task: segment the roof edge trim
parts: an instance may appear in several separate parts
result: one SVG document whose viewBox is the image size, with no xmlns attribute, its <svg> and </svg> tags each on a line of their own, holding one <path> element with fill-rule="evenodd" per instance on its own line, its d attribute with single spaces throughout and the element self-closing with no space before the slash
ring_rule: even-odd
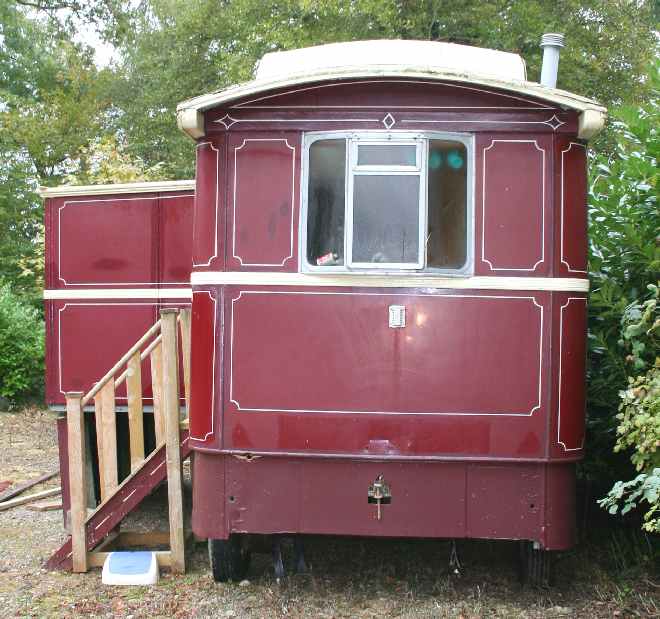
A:
<svg viewBox="0 0 660 619">
<path fill-rule="evenodd" d="M 254 80 L 216 92 L 192 98 L 177 105 L 177 121 L 180 128 L 194 139 L 204 136 L 203 120 L 198 117 L 207 110 L 251 96 L 275 90 L 318 82 L 328 82 L 346 79 L 357 79 L 379 77 L 409 78 L 475 84 L 531 97 L 582 113 L 589 111 L 588 119 L 584 121 L 585 129 L 583 135 L 593 137 L 603 128 L 607 110 L 595 101 L 563 90 L 545 87 L 535 82 L 523 81 L 508 81 L 490 77 L 471 74 L 434 70 L 424 67 L 394 67 L 389 65 L 374 67 L 352 67 L 287 75 L 267 80 Z"/>
<path fill-rule="evenodd" d="M 96 195 L 128 194 L 137 193 L 153 193 L 169 191 L 195 190 L 195 180 L 180 180 L 178 181 L 158 181 L 127 183 L 106 184 L 92 185 L 64 185 L 53 187 L 40 187 L 38 193 L 43 198 Z"/>
</svg>

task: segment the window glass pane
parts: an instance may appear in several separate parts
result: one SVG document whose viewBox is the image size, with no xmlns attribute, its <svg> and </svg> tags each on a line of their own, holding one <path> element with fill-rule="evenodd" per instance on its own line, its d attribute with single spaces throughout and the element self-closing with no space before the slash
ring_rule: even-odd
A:
<svg viewBox="0 0 660 619">
<path fill-rule="evenodd" d="M 354 179 L 353 200 L 353 229 L 352 262 L 357 263 L 417 263 L 419 259 L 419 190 L 420 178 L 416 175 L 355 175 Z"/>
<path fill-rule="evenodd" d="M 358 145 L 358 166 L 380 165 L 413 166 L 417 166 L 416 157 L 416 145 L 396 145 L 392 144 L 382 145 L 364 145 Z"/>
<path fill-rule="evenodd" d="M 427 266 L 439 268 L 461 268 L 467 260 L 467 150 L 463 143 L 445 140 L 429 140 L 428 173 L 428 221 Z"/>
<path fill-rule="evenodd" d="M 344 265 L 344 228 L 346 139 L 336 140 L 320 140 L 312 143 L 309 152 L 308 209 L 307 222 L 307 259 L 310 264 L 321 266 Z"/>
</svg>

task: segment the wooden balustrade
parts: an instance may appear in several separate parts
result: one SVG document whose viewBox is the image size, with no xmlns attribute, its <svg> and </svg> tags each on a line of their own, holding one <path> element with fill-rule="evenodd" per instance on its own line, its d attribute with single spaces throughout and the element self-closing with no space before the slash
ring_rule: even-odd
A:
<svg viewBox="0 0 660 619">
<path fill-rule="evenodd" d="M 170 554 L 163 560 L 175 572 L 185 572 L 183 517 L 182 468 L 180 445 L 181 409 L 179 390 L 179 349 L 183 362 L 183 375 L 186 418 L 189 408 L 190 364 L 190 309 L 162 309 L 160 318 L 121 358 L 88 393 L 70 392 L 66 394 L 69 477 L 71 501 L 71 529 L 73 560 L 73 570 L 77 572 L 87 571 L 90 561 L 90 554 L 86 546 L 87 499 L 85 457 L 84 406 L 93 400 L 96 420 L 98 462 L 101 496 L 101 504 L 97 510 L 113 496 L 119 486 L 116 425 L 116 391 L 122 384 L 126 382 L 131 476 L 135 475 L 149 458 L 148 453 L 145 459 L 142 364 L 148 357 L 151 373 L 156 450 L 165 443 L 168 486 Z M 98 556 L 90 562 L 98 563 Z"/>
</svg>

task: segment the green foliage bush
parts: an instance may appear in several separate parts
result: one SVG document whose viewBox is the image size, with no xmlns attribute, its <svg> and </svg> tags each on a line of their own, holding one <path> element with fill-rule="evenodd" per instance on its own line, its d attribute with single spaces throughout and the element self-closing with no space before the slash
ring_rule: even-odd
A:
<svg viewBox="0 0 660 619">
<path fill-rule="evenodd" d="M 42 391 L 44 378 L 44 323 L 36 309 L 13 293 L 8 285 L 0 285 L 0 397 L 7 399 L 12 404 L 37 395 Z"/>
<path fill-rule="evenodd" d="M 658 170 L 660 111 L 658 69 L 657 65 L 651 72 L 649 78 L 652 95 L 645 106 L 614 111 L 612 125 L 616 143 L 613 153 L 595 155 L 590 162 L 591 181 L 589 196 L 590 269 L 591 290 L 589 304 L 588 427 L 588 442 L 587 457 L 583 470 L 587 477 L 608 480 L 625 478 L 630 475 L 630 465 L 626 459 L 610 455 L 617 438 L 616 429 L 618 424 L 615 414 L 620 404 L 620 392 L 626 389 L 629 377 L 639 374 L 641 360 L 652 365 L 658 343 L 647 342 L 645 351 L 640 350 L 641 340 L 632 334 L 635 313 L 640 311 L 648 295 L 648 283 L 657 283 L 660 276 L 660 221 L 658 191 Z M 622 319 L 627 321 L 622 336 Z"/>
<path fill-rule="evenodd" d="M 633 303 L 626 310 L 621 322 L 622 346 L 627 353 L 625 361 L 637 375 L 628 377 L 628 388 L 619 393 L 621 401 L 618 415 L 617 440 L 614 451 L 632 450 L 631 460 L 637 470 L 643 472 L 632 480 L 627 482 L 616 482 L 606 497 L 598 502 L 612 514 L 617 513 L 622 502 L 621 514 L 624 514 L 636 507 L 645 507 L 643 529 L 660 533 L 660 361 L 659 353 L 660 324 L 659 287 L 650 284 L 651 298 L 642 303 Z"/>
<path fill-rule="evenodd" d="M 621 480 L 631 476 L 630 468 L 614 470 L 603 447 L 614 444 L 614 453 L 628 453 L 638 475 L 629 481 L 617 481 L 599 504 L 613 514 L 624 514 L 636 507 L 645 510 L 643 528 L 648 531 L 660 532 L 660 361 L 660 309 L 658 280 L 660 276 L 660 218 L 658 192 L 658 171 L 660 108 L 658 65 L 650 75 L 653 97 L 641 108 L 627 108 L 617 111 L 614 122 L 616 145 L 613 154 L 596 156 L 592 161 L 593 178 L 590 194 L 590 275 L 592 287 L 589 322 L 590 362 L 589 371 L 589 424 L 592 447 L 589 465 L 599 475 Z"/>
</svg>

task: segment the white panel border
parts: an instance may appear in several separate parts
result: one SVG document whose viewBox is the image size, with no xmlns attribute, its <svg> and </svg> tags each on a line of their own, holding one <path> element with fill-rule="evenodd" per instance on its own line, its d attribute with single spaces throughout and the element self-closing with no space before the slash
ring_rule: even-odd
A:
<svg viewBox="0 0 660 619">
<path fill-rule="evenodd" d="M 295 186 L 296 146 L 291 146 L 286 138 L 246 138 L 239 147 L 234 148 L 234 166 L 233 199 L 232 234 L 232 256 L 239 262 L 241 266 L 255 266 L 259 267 L 274 266 L 283 266 L 287 261 L 293 257 L 294 247 L 295 194 Z M 244 148 L 248 142 L 284 142 L 286 147 L 291 150 L 292 162 L 292 175 L 291 214 L 290 241 L 290 248 L 289 255 L 284 258 L 280 263 L 254 263 L 244 262 L 240 256 L 236 254 L 236 216 L 237 210 L 236 206 L 237 190 L 237 157 L 238 151 Z"/>
<path fill-rule="evenodd" d="M 68 307 L 91 306 L 117 306 L 121 307 L 132 306 L 146 306 L 157 307 L 161 305 L 160 303 L 152 303 L 146 302 L 144 303 L 65 303 L 58 311 L 58 382 L 59 390 L 62 395 L 66 394 L 62 387 L 62 330 L 61 325 L 62 315 Z M 116 400 L 127 400 L 127 397 L 121 396 L 116 396 Z M 152 398 L 143 398 L 146 400 L 152 400 Z"/>
<path fill-rule="evenodd" d="M 488 147 L 485 147 L 482 152 L 482 219 L 481 240 L 482 250 L 481 261 L 488 264 L 492 271 L 507 271 L 534 272 L 538 266 L 545 261 L 545 215 L 546 211 L 545 207 L 546 169 L 546 153 L 544 148 L 541 148 L 536 140 L 509 140 L 493 139 Z M 541 255 L 534 265 L 529 268 L 511 267 L 495 267 L 491 261 L 486 257 L 485 244 L 486 233 L 485 224 L 486 202 L 486 153 L 492 148 L 494 148 L 496 143 L 526 143 L 533 144 L 537 150 L 541 152 L 542 156 L 541 160 L 542 170 L 542 185 L 541 189 L 542 193 L 541 238 Z"/>
<path fill-rule="evenodd" d="M 566 266 L 568 272 L 575 273 L 587 274 L 587 270 L 573 269 L 564 256 L 564 172 L 565 168 L 564 161 L 564 157 L 565 153 L 569 152 L 574 145 L 582 148 L 586 151 L 587 149 L 585 145 L 575 142 L 570 142 L 568 148 L 561 151 L 561 178 L 560 201 L 561 205 L 560 212 L 560 251 L 561 263 Z"/>
<path fill-rule="evenodd" d="M 191 441 L 206 442 L 209 436 L 214 436 L 215 426 L 215 395 L 216 373 L 216 357 L 217 343 L 216 339 L 217 313 L 217 299 L 213 297 L 209 291 L 196 291 L 192 294 L 206 294 L 213 302 L 213 310 L 214 314 L 213 319 L 213 346 L 212 369 L 212 381 L 211 404 L 211 429 L 201 438 L 192 436 L 192 434 L 189 434 Z"/>
<path fill-rule="evenodd" d="M 560 311 L 559 342 L 559 370 L 558 379 L 558 404 L 557 427 L 557 443 L 562 446 L 563 450 L 567 452 L 578 451 L 583 450 L 585 438 L 585 433 L 583 433 L 581 446 L 574 448 L 569 448 L 560 440 L 561 420 L 561 396 L 562 374 L 562 362 L 563 340 L 563 319 L 564 309 L 569 306 L 572 301 L 583 301 L 586 309 L 587 299 L 583 297 L 569 297 L 566 303 L 561 306 Z"/>
<path fill-rule="evenodd" d="M 172 196 L 162 196 L 131 198 L 123 198 L 125 197 L 102 199 L 91 199 L 71 200 L 65 201 L 63 205 L 59 207 L 58 211 L 57 234 L 56 232 L 58 257 L 57 262 L 57 274 L 58 280 L 68 286 L 106 286 L 117 285 L 121 286 L 142 285 L 185 285 L 185 282 L 116 282 L 105 282 L 101 283 L 95 282 L 83 282 L 73 283 L 69 282 L 62 276 L 61 269 L 61 250 L 62 246 L 61 225 L 61 218 L 62 212 L 67 206 L 75 204 L 102 203 L 110 202 L 115 203 L 121 201 L 131 201 L 162 200 L 186 197 L 194 197 L 195 193 L 189 193 Z"/>
<path fill-rule="evenodd" d="M 230 370 L 229 401 L 235 405 L 239 411 L 252 412 L 316 413 L 333 414 L 401 415 L 446 416 L 462 416 L 529 417 L 542 406 L 542 388 L 544 306 L 538 303 L 534 296 L 493 296 L 471 295 L 443 295 L 437 298 L 473 298 L 483 300 L 529 300 L 540 310 L 539 333 L 538 393 L 537 402 L 529 412 L 521 413 L 492 413 L 488 412 L 452 413 L 431 413 L 384 411 L 345 411 L 310 409 L 249 408 L 242 408 L 233 393 L 234 319 L 235 304 L 245 295 L 313 295 L 320 296 L 324 295 L 333 296 L 383 296 L 422 297 L 428 297 L 434 295 L 393 293 L 371 293 L 337 292 L 265 291 L 241 290 L 236 298 L 232 298 L 231 309 L 230 352 Z"/>
<path fill-rule="evenodd" d="M 196 159 L 198 159 L 200 146 L 209 145 L 212 150 L 216 152 L 215 178 L 215 205 L 213 230 L 214 238 L 214 252 L 205 263 L 194 263 L 194 246 L 193 249 L 193 259 L 192 263 L 193 267 L 202 267 L 209 266 L 214 259 L 218 257 L 218 226 L 219 204 L 219 178 L 220 152 L 211 141 L 199 142 L 196 147 Z M 197 203 L 198 198 L 196 189 L 194 201 L 195 201 L 193 224 L 193 238 L 195 233 L 195 216 L 198 210 Z M 198 166 L 198 161 L 195 165 Z"/>
</svg>

